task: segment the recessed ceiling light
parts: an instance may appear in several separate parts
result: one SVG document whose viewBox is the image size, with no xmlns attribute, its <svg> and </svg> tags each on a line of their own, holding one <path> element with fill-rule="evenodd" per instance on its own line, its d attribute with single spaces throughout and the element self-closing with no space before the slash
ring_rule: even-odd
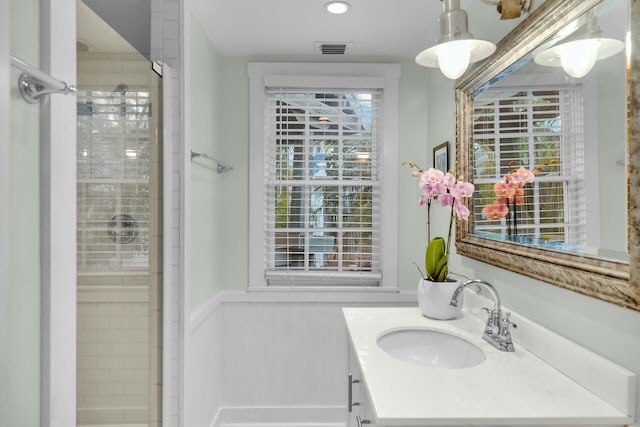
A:
<svg viewBox="0 0 640 427">
<path fill-rule="evenodd" d="M 349 9 L 350 8 L 350 4 L 346 2 L 342 1 L 332 1 L 326 4 L 325 3 L 325 7 L 328 12 L 332 14 L 342 14 L 346 13 Z"/>
</svg>

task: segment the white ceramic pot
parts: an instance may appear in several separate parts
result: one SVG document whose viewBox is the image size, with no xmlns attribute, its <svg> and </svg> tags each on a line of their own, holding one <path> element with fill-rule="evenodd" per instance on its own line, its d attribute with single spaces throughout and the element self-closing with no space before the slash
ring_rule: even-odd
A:
<svg viewBox="0 0 640 427">
<path fill-rule="evenodd" d="M 423 315 L 432 319 L 445 320 L 453 319 L 457 318 L 460 314 L 463 303 L 463 292 L 459 295 L 457 308 L 450 305 L 451 299 L 454 292 L 463 282 L 459 280 L 449 280 L 445 282 L 434 282 L 422 279 L 419 282 L 417 295 L 420 309 Z"/>
</svg>

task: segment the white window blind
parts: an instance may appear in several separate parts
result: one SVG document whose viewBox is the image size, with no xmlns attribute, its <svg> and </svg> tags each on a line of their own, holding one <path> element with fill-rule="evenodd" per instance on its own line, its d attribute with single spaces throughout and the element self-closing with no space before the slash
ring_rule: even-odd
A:
<svg viewBox="0 0 640 427">
<path fill-rule="evenodd" d="M 266 143 L 265 154 L 265 276 L 269 285 L 290 284 L 294 281 L 296 285 L 378 285 L 381 279 L 381 265 L 380 124 L 382 90 L 287 89 L 266 88 L 265 126 Z"/>
<path fill-rule="evenodd" d="M 151 150 L 149 124 L 151 117 L 151 103 L 149 91 L 143 90 L 135 91 L 79 90 L 77 99 L 77 272 L 88 273 L 111 271 L 146 271 L 149 267 L 149 247 L 150 235 L 149 222 L 151 217 L 150 196 Z"/>
<path fill-rule="evenodd" d="M 518 207 L 518 234 L 539 243 L 570 245 L 583 245 L 585 220 L 584 176 L 584 129 L 581 87 L 563 87 L 518 89 L 504 88 L 485 91 L 474 100 L 474 182 L 476 189 L 474 196 L 474 218 L 476 231 L 505 235 L 506 229 L 505 220 L 487 220 L 481 210 L 496 198 L 492 185 L 509 172 L 522 166 L 531 170 L 538 166 L 540 171 L 534 182 L 526 185 L 523 204 Z"/>
</svg>

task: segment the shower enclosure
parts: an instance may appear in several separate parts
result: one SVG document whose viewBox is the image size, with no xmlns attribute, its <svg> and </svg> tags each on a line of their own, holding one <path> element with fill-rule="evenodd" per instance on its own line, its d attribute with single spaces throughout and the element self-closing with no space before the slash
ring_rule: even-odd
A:
<svg viewBox="0 0 640 427">
<path fill-rule="evenodd" d="M 77 224 L 78 342 L 77 425 L 157 426 L 161 424 L 161 403 L 162 247 L 161 110 L 160 78 L 152 71 L 149 62 L 137 54 L 109 54 L 78 52 L 77 139 Z"/>
</svg>

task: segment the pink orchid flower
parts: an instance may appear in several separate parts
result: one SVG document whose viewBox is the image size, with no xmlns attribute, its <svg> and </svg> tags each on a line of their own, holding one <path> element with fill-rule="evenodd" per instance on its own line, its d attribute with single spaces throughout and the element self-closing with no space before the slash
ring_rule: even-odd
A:
<svg viewBox="0 0 640 427">
<path fill-rule="evenodd" d="M 516 188 L 515 189 L 515 201 L 517 205 L 525 204 L 524 203 L 525 199 L 524 198 L 524 183 Z"/>
<path fill-rule="evenodd" d="M 511 185 L 505 180 L 501 180 L 494 184 L 494 191 L 496 195 L 499 199 L 502 198 L 507 200 L 512 201 L 515 194 L 515 188 Z"/>
<path fill-rule="evenodd" d="M 442 181 L 444 185 L 447 189 L 452 190 L 455 185 L 456 181 L 455 177 L 454 176 L 451 172 L 447 172 L 449 173 L 445 174 Z"/>
<path fill-rule="evenodd" d="M 426 171 L 422 173 L 419 185 L 421 189 L 425 185 L 434 185 L 442 182 L 444 176 L 443 172 L 434 168 L 431 168 Z"/>
<path fill-rule="evenodd" d="M 470 210 L 465 205 L 461 203 L 456 198 L 456 201 L 454 202 L 456 214 L 458 220 L 468 220 L 468 219 L 470 215 Z"/>
<path fill-rule="evenodd" d="M 472 196 L 474 191 L 474 185 L 471 183 L 462 181 L 458 181 L 454 186 L 451 192 L 456 199 L 461 199 L 459 198 L 467 197 L 467 198 Z"/>
<path fill-rule="evenodd" d="M 443 207 L 451 206 L 453 203 L 455 199 L 452 193 L 445 193 L 440 195 L 438 199 Z"/>
<path fill-rule="evenodd" d="M 521 166 L 521 167 L 516 170 L 512 172 L 511 176 L 512 182 L 516 183 L 520 183 L 523 185 L 527 183 L 530 183 L 534 181 L 535 176 L 534 172 L 531 171 Z"/>
<path fill-rule="evenodd" d="M 498 219 L 503 218 L 508 214 L 509 210 L 506 204 L 506 201 L 503 197 L 498 199 L 494 200 L 492 204 L 485 206 L 482 211 L 485 217 L 490 220 L 493 219 Z"/>
</svg>

